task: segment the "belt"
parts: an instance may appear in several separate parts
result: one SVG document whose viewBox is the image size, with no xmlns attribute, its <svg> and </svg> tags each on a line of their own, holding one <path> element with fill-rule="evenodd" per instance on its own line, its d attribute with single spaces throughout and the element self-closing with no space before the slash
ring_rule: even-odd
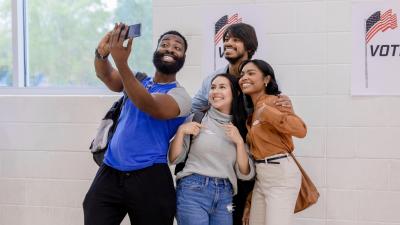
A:
<svg viewBox="0 0 400 225">
<path fill-rule="evenodd" d="M 276 164 L 280 164 L 280 162 L 273 161 L 275 160 L 285 158 L 289 157 L 288 156 L 287 154 L 284 155 L 278 156 L 270 158 L 259 160 L 255 160 L 255 163 L 265 163 Z"/>
<path fill-rule="evenodd" d="M 220 185 L 231 186 L 231 184 L 228 178 L 223 178 L 211 177 L 194 173 L 193 174 L 183 177 L 176 182 L 179 182 L 184 179 L 188 179 L 200 182 L 206 185 L 211 182 L 215 184 L 216 185 Z"/>
</svg>

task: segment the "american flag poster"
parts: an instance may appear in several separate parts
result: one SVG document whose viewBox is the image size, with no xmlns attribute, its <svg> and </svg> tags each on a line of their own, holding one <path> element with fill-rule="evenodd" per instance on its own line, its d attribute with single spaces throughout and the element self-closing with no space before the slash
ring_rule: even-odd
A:
<svg viewBox="0 0 400 225">
<path fill-rule="evenodd" d="M 265 29 L 269 22 L 260 20 L 263 14 L 256 6 L 240 4 L 236 6 L 229 6 L 206 8 L 203 9 L 204 13 L 203 24 L 203 42 L 202 49 L 203 53 L 202 62 L 202 73 L 205 78 L 214 71 L 227 65 L 228 63 L 224 57 L 223 40 L 223 33 L 229 25 L 243 22 L 252 25 L 256 30 L 259 46 L 253 58 L 259 58 L 267 60 L 266 50 L 268 46 L 265 40 L 266 33 Z"/>
<path fill-rule="evenodd" d="M 400 8 L 400 1 L 376 1 L 378 2 L 360 3 L 353 3 L 352 10 L 352 62 L 351 91 L 352 95 L 400 95 L 400 30 L 399 26 Z"/>
</svg>

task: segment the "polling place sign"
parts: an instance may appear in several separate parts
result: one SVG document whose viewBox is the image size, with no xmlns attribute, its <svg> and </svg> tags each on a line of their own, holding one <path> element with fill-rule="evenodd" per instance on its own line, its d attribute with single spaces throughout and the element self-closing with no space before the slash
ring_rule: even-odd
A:
<svg viewBox="0 0 400 225">
<path fill-rule="evenodd" d="M 400 1 L 379 1 L 367 3 L 355 2 L 352 6 L 352 61 L 351 92 L 352 95 L 400 95 L 400 29 L 398 26 L 398 16 L 400 12 Z"/>
</svg>

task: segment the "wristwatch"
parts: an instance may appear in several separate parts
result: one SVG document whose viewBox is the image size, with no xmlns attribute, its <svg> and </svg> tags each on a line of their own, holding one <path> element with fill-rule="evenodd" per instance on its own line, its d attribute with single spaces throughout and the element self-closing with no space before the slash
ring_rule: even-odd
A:
<svg viewBox="0 0 400 225">
<path fill-rule="evenodd" d="M 100 60 L 104 60 L 103 61 L 107 59 L 109 55 L 109 53 L 104 56 L 103 56 L 99 53 L 97 47 L 95 50 L 95 58 Z"/>
</svg>

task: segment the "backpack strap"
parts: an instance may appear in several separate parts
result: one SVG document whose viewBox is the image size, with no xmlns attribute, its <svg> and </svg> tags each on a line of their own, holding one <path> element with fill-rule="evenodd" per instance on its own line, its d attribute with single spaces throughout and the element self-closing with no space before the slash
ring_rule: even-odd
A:
<svg viewBox="0 0 400 225">
<path fill-rule="evenodd" d="M 201 124 L 201 122 L 205 114 L 205 112 L 201 111 L 196 111 L 194 114 L 193 119 L 192 117 L 192 122 L 196 122 Z M 187 158 L 187 157 L 189 153 L 191 144 L 192 144 L 193 135 L 190 135 L 190 140 L 188 152 L 185 160 L 186 162 Z"/>
<path fill-rule="evenodd" d="M 135 76 L 136 78 L 137 79 L 141 82 L 142 81 L 148 77 L 146 73 L 140 72 L 136 72 Z"/>
<path fill-rule="evenodd" d="M 193 119 L 192 117 L 192 122 L 202 123 L 201 122 L 205 114 L 205 112 L 201 111 L 196 111 L 194 114 Z"/>
</svg>

